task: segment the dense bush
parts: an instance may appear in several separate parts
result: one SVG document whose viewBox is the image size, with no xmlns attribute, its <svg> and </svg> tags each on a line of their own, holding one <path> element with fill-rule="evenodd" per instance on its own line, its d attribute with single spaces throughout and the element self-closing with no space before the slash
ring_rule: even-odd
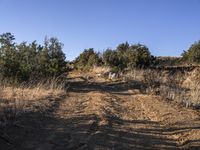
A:
<svg viewBox="0 0 200 150">
<path fill-rule="evenodd" d="M 29 44 L 27 42 L 23 42 L 19 44 L 14 43 L 15 38 L 14 37 L 11 33 L 5 33 L 1 35 L 0 36 L 0 75 L 7 78 L 16 78 L 21 81 L 23 81 L 27 80 L 31 78 L 41 78 L 53 76 L 57 76 L 65 72 L 66 70 L 65 54 L 62 51 L 63 44 L 59 42 L 57 38 L 45 38 L 44 43 L 44 45 L 38 45 L 35 41 Z"/>
<path fill-rule="evenodd" d="M 183 52 L 182 57 L 183 55 L 182 59 L 187 62 L 192 63 L 200 63 L 200 41 L 199 41 L 195 43 L 191 45 L 191 46 L 188 50 Z"/>
<path fill-rule="evenodd" d="M 130 48 L 129 48 L 127 53 L 128 57 L 128 67 L 132 68 L 137 67 L 141 68 L 142 67 L 147 67 L 151 64 L 152 58 L 151 54 L 147 47 L 143 45 L 139 44 L 134 45 L 130 46 Z"/>
<path fill-rule="evenodd" d="M 109 66 L 112 67 L 118 67 L 119 70 L 123 70 L 125 68 L 131 68 L 131 69 L 136 67 L 139 68 L 144 67 L 148 67 L 152 62 L 152 58 L 151 54 L 146 46 L 139 44 L 137 44 L 129 46 L 130 45 L 126 42 L 119 45 L 116 49 L 116 50 L 107 49 L 103 54 L 103 58 L 104 64 Z"/>
<path fill-rule="evenodd" d="M 82 53 L 76 58 L 75 63 L 76 68 L 81 69 L 88 69 L 96 65 L 103 65 L 108 66 L 112 68 L 116 71 L 116 70 L 120 71 L 126 68 L 136 68 L 147 67 L 151 64 L 153 59 L 152 58 L 151 54 L 146 46 L 139 44 L 132 45 L 130 46 L 127 42 L 125 43 L 119 44 L 115 50 L 109 49 L 105 50 L 100 56 L 100 54 L 95 52 L 93 48 L 87 49 L 85 49 L 83 53 Z"/>
<path fill-rule="evenodd" d="M 95 52 L 93 48 L 88 48 L 90 49 L 86 49 L 75 59 L 74 64 L 75 62 L 75 66 L 77 69 L 86 70 L 92 67 L 93 66 L 97 66 L 103 63 L 102 62 L 102 61 L 98 53 Z"/>
<path fill-rule="evenodd" d="M 118 54 L 117 51 L 111 50 L 112 49 L 107 49 L 103 54 L 103 61 L 105 65 L 112 67 L 121 65 L 120 59 Z"/>
</svg>

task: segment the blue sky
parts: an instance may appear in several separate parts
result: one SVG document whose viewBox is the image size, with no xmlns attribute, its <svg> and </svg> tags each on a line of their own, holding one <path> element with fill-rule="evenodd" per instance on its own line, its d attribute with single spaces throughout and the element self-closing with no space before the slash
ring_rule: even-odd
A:
<svg viewBox="0 0 200 150">
<path fill-rule="evenodd" d="M 0 0 L 0 34 L 6 32 L 10 32 L 15 35 L 17 44 L 23 41 L 29 42 L 36 40 L 41 43 L 46 35 L 50 37 L 57 37 L 60 41 L 64 43 L 64 52 L 66 53 L 67 59 L 72 60 L 82 52 L 85 48 L 95 48 L 95 50 L 100 51 L 104 50 L 107 48 L 114 48 L 119 44 L 127 41 L 132 44 L 137 43 L 142 43 L 149 47 L 150 50 L 153 55 L 172 56 L 180 56 L 183 50 L 188 49 L 193 42 L 200 40 L 200 0 Z"/>
</svg>

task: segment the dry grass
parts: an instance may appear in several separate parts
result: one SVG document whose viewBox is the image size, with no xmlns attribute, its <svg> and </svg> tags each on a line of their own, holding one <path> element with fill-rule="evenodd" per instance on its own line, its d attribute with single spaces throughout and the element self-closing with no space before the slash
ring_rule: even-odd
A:
<svg viewBox="0 0 200 150">
<path fill-rule="evenodd" d="M 51 81 L 41 82 L 37 84 L 22 84 L 17 86 L 9 84 L 6 85 L 5 82 L 0 88 L 0 127 L 5 126 L 9 124 L 13 124 L 17 121 L 17 117 L 18 117 L 22 114 L 29 111 L 37 111 L 41 109 L 42 110 L 50 105 L 50 101 L 51 99 L 55 99 L 61 95 L 65 94 L 63 87 L 64 83 L 59 83 L 54 80 Z"/>
<path fill-rule="evenodd" d="M 169 70 L 161 69 L 145 69 L 147 70 L 141 69 L 142 70 L 137 69 L 127 73 L 125 76 L 128 80 L 134 80 L 143 82 L 146 86 L 146 93 L 154 95 L 159 95 L 163 97 L 164 99 L 169 100 L 175 101 L 184 105 L 187 107 L 199 108 L 200 104 L 200 69 L 198 68 L 197 68 L 190 71 L 186 70 L 174 70 L 167 69 Z"/>
<path fill-rule="evenodd" d="M 199 115 L 198 111 L 181 107 L 165 101 L 159 96 L 143 94 L 140 89 L 140 84 L 148 84 L 147 89 L 152 88 L 151 94 L 156 94 L 155 91 L 160 95 L 172 99 L 183 99 L 190 91 L 181 92 L 183 98 L 179 98 L 182 86 L 187 77 L 189 77 L 190 73 L 178 73 L 172 74 L 169 72 L 150 70 L 136 70 L 133 79 L 141 82 L 129 82 L 134 85 L 127 83 L 122 83 L 120 80 L 116 82 L 107 81 L 101 82 L 94 77 L 94 84 L 88 82 L 84 82 L 82 78 L 85 74 L 80 75 L 80 79 L 69 77 L 68 83 L 72 82 L 71 87 L 74 90 L 69 91 L 67 98 L 59 95 L 65 94 L 62 87 L 64 83 L 50 82 L 50 81 L 31 85 L 9 86 L 2 86 L 1 95 L 2 98 L 0 108 L 1 116 L 0 139 L 4 143 L 12 142 L 15 144 L 5 144 L 2 149 L 95 149 L 117 149 L 170 149 L 188 149 L 194 146 L 198 148 L 200 144 L 199 135 Z M 79 76 L 77 72 L 71 75 Z M 7 126 L 14 123 L 15 126 Z"/>
<path fill-rule="evenodd" d="M 125 74 L 124 75 L 125 81 L 133 80 L 137 80 L 141 81 L 144 80 L 144 71 L 146 70 L 138 69 L 134 69 L 130 71 L 129 71 Z"/>
<path fill-rule="evenodd" d="M 95 66 L 92 68 L 92 72 L 98 74 L 103 74 L 110 71 L 111 69 L 108 67 L 99 67 Z"/>
</svg>

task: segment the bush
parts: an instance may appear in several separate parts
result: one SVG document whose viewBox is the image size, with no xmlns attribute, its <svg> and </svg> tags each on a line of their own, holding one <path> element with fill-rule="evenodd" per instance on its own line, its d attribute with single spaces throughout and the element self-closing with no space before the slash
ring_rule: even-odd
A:
<svg viewBox="0 0 200 150">
<path fill-rule="evenodd" d="M 100 58 L 98 53 L 95 52 L 93 48 L 88 48 L 90 49 L 85 49 L 75 60 L 75 66 L 77 69 L 86 70 L 91 68 L 91 67 L 100 65 L 102 61 L 101 62 L 101 58 Z"/>
<path fill-rule="evenodd" d="M 151 64 L 153 59 L 152 58 L 151 54 L 146 46 L 139 44 L 137 44 L 129 46 L 129 44 L 127 43 L 123 43 L 119 45 L 116 50 L 107 49 L 103 54 L 103 60 L 105 65 L 112 67 L 116 67 L 120 70 L 122 70 L 128 67 L 132 69 L 136 67 L 139 68 L 143 67 L 147 67 Z"/>
<path fill-rule="evenodd" d="M 14 41 L 15 40 L 14 36 L 10 33 L 7 33 L 0 35 L 0 75 L 6 78 L 15 78 L 20 81 L 26 81 L 30 79 L 31 78 L 44 78 L 54 76 L 58 76 L 63 73 L 67 71 L 66 63 L 65 59 L 65 55 L 62 51 L 63 44 L 59 42 L 57 38 L 45 38 L 44 45 L 45 46 L 38 45 L 35 41 L 30 44 L 25 43 L 27 42 L 21 42 L 23 43 L 17 45 Z"/>
<path fill-rule="evenodd" d="M 191 45 L 191 46 L 188 50 L 183 52 L 182 56 L 182 60 L 190 63 L 198 63 L 199 65 L 200 61 L 200 41 L 199 41 L 195 43 Z"/>
<path fill-rule="evenodd" d="M 115 66 L 116 67 L 112 67 L 110 71 L 113 73 L 118 73 L 119 72 L 119 68 Z"/>
<path fill-rule="evenodd" d="M 128 53 L 128 67 L 131 68 L 135 68 L 135 67 L 139 68 L 143 67 L 147 67 L 151 64 L 152 60 L 152 57 L 150 52 L 146 46 L 139 44 L 135 44 L 137 45 L 133 45 L 129 48 Z"/>
</svg>

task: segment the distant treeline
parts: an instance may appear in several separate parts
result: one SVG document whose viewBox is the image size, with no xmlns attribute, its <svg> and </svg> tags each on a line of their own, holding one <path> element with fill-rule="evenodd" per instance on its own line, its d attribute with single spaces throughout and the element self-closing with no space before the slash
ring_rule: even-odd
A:
<svg viewBox="0 0 200 150">
<path fill-rule="evenodd" d="M 96 52 L 93 48 L 87 49 L 86 49 L 75 59 L 74 63 L 76 68 L 79 69 L 88 69 L 95 65 L 97 66 L 101 66 L 102 65 L 111 67 L 116 72 L 124 69 L 127 68 L 131 69 L 136 68 L 159 67 L 168 66 L 172 66 L 190 64 L 199 64 L 200 62 L 200 42 L 196 42 L 188 49 L 190 50 L 185 51 L 182 53 L 182 57 L 156 57 L 152 55 L 147 46 L 140 44 L 135 44 L 131 45 L 130 46 L 128 42 L 120 44 L 119 44 L 116 49 L 108 49 L 106 50 L 102 53 Z"/>
<path fill-rule="evenodd" d="M 80 54 L 80 56 L 75 59 L 74 63 L 76 68 L 81 69 L 86 69 L 91 67 L 95 65 L 99 66 L 103 65 L 108 66 L 112 68 L 116 71 L 122 70 L 125 68 L 145 67 L 149 67 L 154 60 L 154 58 L 151 54 L 148 48 L 144 45 L 139 44 L 131 45 L 130 46 L 127 42 L 121 44 L 115 49 L 114 50 L 110 49 L 105 50 L 103 53 L 98 53 L 92 48 L 84 50 L 84 52 Z"/>
<path fill-rule="evenodd" d="M 44 43 L 41 45 L 34 41 L 31 43 L 23 42 L 19 44 L 14 43 L 15 37 L 10 33 L 5 33 L 0 35 L 0 77 L 5 78 L 12 78 L 16 79 L 20 81 L 26 81 L 30 79 L 41 79 L 51 77 L 56 77 L 68 71 L 68 64 L 66 60 L 65 55 L 62 50 L 63 49 L 63 45 L 58 39 L 53 37 L 44 39 Z M 178 65 L 187 63 L 192 64 L 196 64 L 200 63 L 200 42 L 194 43 L 188 50 L 183 52 L 181 57 L 156 57 L 152 55 L 147 46 L 140 44 L 135 44 L 131 45 L 127 42 L 118 45 L 116 49 L 107 49 L 101 53 L 96 51 L 92 48 L 86 49 L 72 62 L 71 62 L 76 69 L 87 70 L 94 66 L 108 66 L 112 68 L 113 72 L 121 71 L 126 68 L 132 69 L 135 68 L 145 68 L 155 66 L 163 66 Z"/>
</svg>

